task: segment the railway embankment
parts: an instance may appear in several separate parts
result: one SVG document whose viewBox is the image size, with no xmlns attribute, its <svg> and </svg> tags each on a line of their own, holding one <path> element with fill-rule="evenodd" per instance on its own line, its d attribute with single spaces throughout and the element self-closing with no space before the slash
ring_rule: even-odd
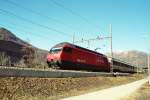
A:
<svg viewBox="0 0 150 100">
<path fill-rule="evenodd" d="M 39 100 L 55 100 L 66 97 L 78 95 L 82 94 L 99 90 L 123 84 L 137 80 L 141 79 L 145 76 L 134 74 L 136 75 L 128 76 L 109 77 L 100 76 L 102 77 L 91 77 L 73 78 L 41 78 L 15 77 L 1 77 L 0 80 L 0 99 L 11 99 L 9 100 L 15 99 L 20 100 L 20 99 L 24 100 L 28 99 Z"/>
</svg>

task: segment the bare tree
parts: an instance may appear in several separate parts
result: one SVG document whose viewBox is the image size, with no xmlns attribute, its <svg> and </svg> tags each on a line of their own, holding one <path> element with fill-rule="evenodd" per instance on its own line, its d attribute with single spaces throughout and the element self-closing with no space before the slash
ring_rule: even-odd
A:
<svg viewBox="0 0 150 100">
<path fill-rule="evenodd" d="M 30 46 L 24 46 L 22 49 L 24 62 L 27 66 L 28 67 L 32 67 L 34 58 L 35 56 L 35 50 Z"/>
</svg>

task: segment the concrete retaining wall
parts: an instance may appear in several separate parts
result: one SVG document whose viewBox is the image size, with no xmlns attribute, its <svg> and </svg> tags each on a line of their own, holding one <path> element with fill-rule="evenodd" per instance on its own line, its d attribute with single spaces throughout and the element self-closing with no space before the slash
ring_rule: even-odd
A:
<svg viewBox="0 0 150 100">
<path fill-rule="evenodd" d="M 4 66 L 0 67 L 0 77 L 34 77 L 49 78 L 59 78 L 74 77 L 87 77 L 102 76 L 112 76 L 114 75 L 110 73 L 98 72 L 90 72 L 74 71 L 70 71 L 66 70 L 68 71 L 60 70 L 50 70 L 46 69 L 48 70 L 40 69 L 27 68 L 23 68 L 7 67 L 2 67 Z"/>
</svg>

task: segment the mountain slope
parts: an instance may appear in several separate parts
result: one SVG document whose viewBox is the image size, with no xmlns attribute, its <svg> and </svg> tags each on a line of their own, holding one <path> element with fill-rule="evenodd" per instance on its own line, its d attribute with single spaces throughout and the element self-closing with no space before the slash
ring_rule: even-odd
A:
<svg viewBox="0 0 150 100">
<path fill-rule="evenodd" d="M 30 45 L 28 43 L 22 40 L 17 37 L 11 32 L 8 30 L 4 28 L 0 28 L 0 40 L 11 41 L 15 42 L 19 44 L 26 45 Z"/>
<path fill-rule="evenodd" d="M 0 28 L 0 65 L 12 66 L 27 67 L 34 67 L 38 65 L 40 66 L 41 65 L 46 65 L 46 61 L 45 60 L 47 52 L 47 51 L 39 49 L 26 42 L 22 40 L 16 36 L 11 32 L 8 30 L 4 28 Z M 33 64 L 34 62 L 34 66 Z"/>
<path fill-rule="evenodd" d="M 147 67 L 147 54 L 143 52 L 134 50 L 130 51 L 127 51 L 119 53 L 114 53 L 114 57 L 117 58 L 121 59 L 125 61 L 136 65 L 140 67 Z"/>
</svg>

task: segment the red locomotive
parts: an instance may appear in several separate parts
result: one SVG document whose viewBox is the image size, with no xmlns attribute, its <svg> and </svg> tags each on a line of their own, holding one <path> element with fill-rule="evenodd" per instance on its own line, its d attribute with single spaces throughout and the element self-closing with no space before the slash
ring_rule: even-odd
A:
<svg viewBox="0 0 150 100">
<path fill-rule="evenodd" d="M 51 67 L 58 67 L 62 69 L 66 69 L 83 70 L 98 71 L 109 72 L 110 70 L 110 62 L 109 62 L 107 57 L 104 55 L 88 49 L 80 47 L 76 45 L 69 43 L 66 42 L 58 44 L 51 48 L 51 49 L 48 55 L 47 56 L 47 62 L 50 68 Z M 123 61 L 117 60 L 119 59 L 112 59 L 113 65 L 113 71 L 116 72 L 124 72 L 133 73 L 137 71 L 137 67 L 134 66 L 130 64 Z"/>
<path fill-rule="evenodd" d="M 58 66 L 62 69 L 69 69 L 84 70 L 101 71 L 110 71 L 110 67 L 107 57 L 105 55 L 92 51 L 88 49 L 77 46 L 76 45 L 65 42 L 63 43 L 58 44 L 53 47 L 52 48 L 49 53 L 47 57 L 47 62 L 50 67 L 53 66 Z"/>
</svg>

